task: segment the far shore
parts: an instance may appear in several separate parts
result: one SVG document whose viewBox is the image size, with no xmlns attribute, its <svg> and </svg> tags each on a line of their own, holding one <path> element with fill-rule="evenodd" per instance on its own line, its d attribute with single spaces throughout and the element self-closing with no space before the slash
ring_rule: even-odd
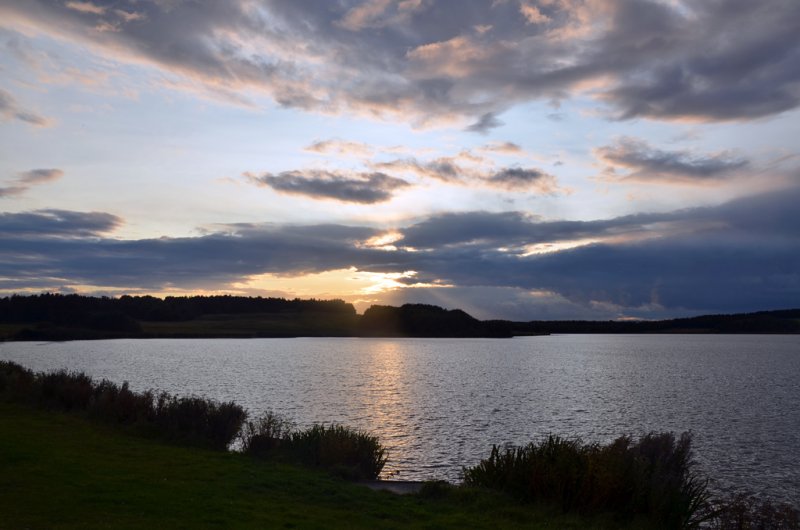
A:
<svg viewBox="0 0 800 530">
<path fill-rule="evenodd" d="M 311 300 L 222 296 L 169 297 L 162 299 L 148 296 L 111 298 L 101 298 L 76 295 L 45 294 L 0 298 L 0 341 L 57 341 L 132 338 L 283 338 L 316 337 L 431 338 L 502 338 L 563 334 L 800 334 L 800 308 L 725 315 L 710 315 L 662 320 L 532 320 L 528 321 L 480 320 L 459 309 L 447 309 L 427 304 L 406 304 L 399 307 L 374 305 L 359 316 L 353 305 L 340 300 Z"/>
</svg>

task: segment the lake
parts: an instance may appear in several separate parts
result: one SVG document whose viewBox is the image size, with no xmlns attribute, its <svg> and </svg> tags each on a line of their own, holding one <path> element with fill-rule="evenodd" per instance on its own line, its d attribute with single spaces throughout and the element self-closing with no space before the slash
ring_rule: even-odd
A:
<svg viewBox="0 0 800 530">
<path fill-rule="evenodd" d="M 747 490 L 800 504 L 800 341 L 797 336 L 761 335 L 557 335 L 506 339 L 371 339 L 355 338 L 122 340 L 0 344 L 0 359 L 12 360 L 37 371 L 65 368 L 118 382 L 128 381 L 134 390 L 154 389 L 235 401 L 256 414 L 269 408 L 301 425 L 336 422 L 375 433 L 390 452 L 385 474 L 398 479 L 443 479 L 458 482 L 462 468 L 488 456 L 493 444 L 523 444 L 551 433 L 605 443 L 620 435 L 662 431 L 692 431 L 696 459 L 717 490 Z"/>
</svg>

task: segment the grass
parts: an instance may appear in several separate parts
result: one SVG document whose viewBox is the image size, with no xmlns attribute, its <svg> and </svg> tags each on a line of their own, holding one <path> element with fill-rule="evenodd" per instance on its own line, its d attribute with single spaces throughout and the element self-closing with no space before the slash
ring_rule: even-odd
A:
<svg viewBox="0 0 800 530">
<path fill-rule="evenodd" d="M 522 505 L 502 495 L 466 489 L 428 488 L 436 493 L 425 496 L 398 496 L 339 480 L 326 474 L 231 453 L 177 445 L 153 439 L 132 436 L 109 425 L 95 423 L 77 415 L 35 409 L 24 405 L 0 403 L 0 528 L 424 528 L 529 528 L 533 529 L 626 528 L 656 528 L 641 521 L 622 526 L 609 517 L 586 518 L 535 505 Z"/>
</svg>

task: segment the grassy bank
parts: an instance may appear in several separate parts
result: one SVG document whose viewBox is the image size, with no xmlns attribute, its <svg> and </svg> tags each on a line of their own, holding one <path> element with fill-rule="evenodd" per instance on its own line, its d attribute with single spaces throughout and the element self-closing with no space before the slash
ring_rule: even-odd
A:
<svg viewBox="0 0 800 530">
<path fill-rule="evenodd" d="M 326 474 L 231 453 L 175 445 L 162 441 L 134 436 L 107 425 L 99 424 L 76 415 L 35 409 L 28 406 L 0 403 L 0 528 L 207 528 L 211 527 L 316 528 L 617 528 L 621 526 L 611 518 L 585 518 L 563 514 L 555 509 L 520 504 L 503 495 L 467 490 L 424 496 L 399 496 L 336 479 Z M 627 528 L 656 528 L 646 523 L 633 522 Z"/>
</svg>

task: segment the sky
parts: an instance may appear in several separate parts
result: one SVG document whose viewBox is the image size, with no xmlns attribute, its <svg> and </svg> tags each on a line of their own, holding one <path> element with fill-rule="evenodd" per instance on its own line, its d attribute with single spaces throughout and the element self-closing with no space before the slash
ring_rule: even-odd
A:
<svg viewBox="0 0 800 530">
<path fill-rule="evenodd" d="M 427 303 L 463 309 L 481 319 L 653 319 L 798 307 L 800 301 L 800 3 L 796 0 L 109 0 L 0 0 L 0 294 L 54 292 L 115 296 L 213 294 L 345 299 L 362 311 L 373 304 Z"/>
</svg>

